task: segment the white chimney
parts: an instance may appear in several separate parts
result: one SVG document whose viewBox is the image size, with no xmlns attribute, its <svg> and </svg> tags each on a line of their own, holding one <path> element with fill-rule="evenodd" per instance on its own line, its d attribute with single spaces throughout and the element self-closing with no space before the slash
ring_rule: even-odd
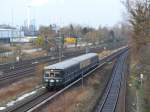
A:
<svg viewBox="0 0 150 112">
<path fill-rule="evenodd" d="M 31 19 L 30 17 L 31 15 L 30 14 L 31 6 L 29 4 L 27 7 L 27 23 L 28 29 L 30 27 L 30 23 Z"/>
</svg>

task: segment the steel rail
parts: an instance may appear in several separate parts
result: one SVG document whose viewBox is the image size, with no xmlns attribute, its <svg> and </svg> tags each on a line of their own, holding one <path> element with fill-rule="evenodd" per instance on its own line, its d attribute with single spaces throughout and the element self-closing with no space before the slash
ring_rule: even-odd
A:
<svg viewBox="0 0 150 112">
<path fill-rule="evenodd" d="M 0 75 L 0 85 L 1 87 L 5 85 L 4 83 L 5 81 L 6 85 L 11 82 L 11 83 L 14 82 L 19 79 L 23 78 L 27 76 L 33 76 L 35 73 L 35 68 L 39 63 L 37 64 L 30 64 L 30 66 L 23 68 L 21 66 L 21 69 L 18 69 L 10 72 L 6 72 L 6 73 Z M 53 61 L 50 63 L 55 63 L 53 62 L 58 61 L 58 59 L 54 59 L 52 60 L 48 58 L 49 59 L 45 59 L 41 61 L 46 62 Z M 119 55 L 117 54 L 123 50 L 118 51 L 118 52 L 111 55 L 105 58 L 107 58 L 107 61 L 110 61 L 112 56 L 117 55 Z M 69 58 L 76 56 L 77 55 L 72 54 L 68 54 L 68 56 L 66 57 L 64 57 L 64 59 Z M 80 53 L 80 52 L 76 54 L 78 55 L 82 53 Z M 100 60 L 103 61 L 103 60 L 104 59 Z M 8 80 L 5 80 L 6 79 Z"/>
<path fill-rule="evenodd" d="M 121 87 L 122 83 L 122 80 L 124 80 L 124 66 L 125 60 L 127 56 L 127 51 L 125 54 L 118 59 L 115 67 L 112 74 L 112 77 L 108 84 L 106 90 L 105 88 L 105 92 L 103 92 L 103 97 L 101 97 L 101 100 L 98 105 L 95 111 L 96 112 L 115 112 L 115 110 L 117 103 Z"/>
<path fill-rule="evenodd" d="M 81 78 L 80 78 L 69 85 L 61 90 L 54 94 L 48 98 L 44 99 L 43 101 L 38 104 L 36 103 L 38 105 L 36 105 L 31 108 L 31 105 L 30 108 L 26 107 L 27 108 L 24 107 L 22 108 L 26 108 L 24 109 L 28 112 L 31 112 L 37 109 L 45 104 L 58 96 L 64 92 L 77 83 L 82 80 L 82 76 Z M 99 66 L 89 72 L 83 76 L 84 79 L 86 77 L 92 74 L 90 73 L 94 73 L 93 72 L 101 67 L 107 63 L 108 62 L 103 61 L 105 62 L 101 62 Z M 104 58 L 103 60 L 108 60 L 108 58 Z M 17 112 L 21 111 L 24 112 L 24 110 L 20 109 L 22 110 L 17 111 Z M 118 53 L 117 57 L 119 55 Z M 111 57 L 112 59 L 114 58 L 112 57 Z"/>
<path fill-rule="evenodd" d="M 18 69 L 22 66 L 26 65 L 27 64 L 31 64 L 37 61 L 40 62 L 46 62 L 43 60 L 48 59 L 50 61 L 54 60 L 52 59 L 51 60 L 51 56 L 42 56 L 44 57 L 39 57 L 31 59 L 19 61 L 20 62 L 13 62 L 4 64 L 0 64 L 0 70 L 3 70 L 1 71 L 5 70 L 9 70 L 11 68 Z M 73 52 L 67 51 L 63 53 L 65 54 L 64 55 L 68 56 L 69 55 L 71 54 L 72 57 L 74 54 Z M 97 51 L 96 52 L 99 50 L 102 50 L 102 45 L 101 47 L 95 48 L 89 48 L 93 51 Z M 78 55 L 85 53 L 84 49 L 80 50 L 78 50 L 75 52 L 80 54 Z M 58 61 L 59 57 L 57 57 L 57 59 Z M 56 60 L 55 58 L 54 61 L 55 60 Z"/>
<path fill-rule="evenodd" d="M 42 95 L 35 98 L 35 97 L 29 101 L 28 102 L 24 102 L 23 104 L 18 106 L 18 105 L 14 107 L 10 107 L 10 110 L 9 108 L 3 111 L 4 112 L 24 112 L 28 111 L 26 112 L 31 112 L 42 106 L 49 101 L 55 98 L 61 94 L 65 91 L 69 89 L 71 87 L 77 83 L 82 80 L 82 77 L 80 78 L 67 86 L 61 90 L 55 93 L 56 94 L 52 94 L 49 96 L 50 95 L 45 95 L 48 97 L 46 97 Z M 128 49 L 124 49 L 124 50 L 119 51 L 119 53 L 112 54 L 111 56 L 107 56 L 109 57 L 102 59 L 106 61 L 101 61 L 100 65 L 83 76 L 85 77 L 89 76 L 89 75 L 99 68 L 106 64 L 108 60 L 109 59 L 111 58 L 112 59 L 117 56 L 118 56 L 122 53 L 126 51 Z M 48 94 L 50 93 L 45 93 Z"/>
</svg>

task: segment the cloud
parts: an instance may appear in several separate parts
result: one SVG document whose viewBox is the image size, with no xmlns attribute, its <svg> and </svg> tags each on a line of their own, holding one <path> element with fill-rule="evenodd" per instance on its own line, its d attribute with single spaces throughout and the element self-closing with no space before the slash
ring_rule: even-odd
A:
<svg viewBox="0 0 150 112">
<path fill-rule="evenodd" d="M 36 7 L 43 6 L 49 3 L 49 0 L 32 0 L 29 4 L 29 6 L 35 6 Z"/>
</svg>

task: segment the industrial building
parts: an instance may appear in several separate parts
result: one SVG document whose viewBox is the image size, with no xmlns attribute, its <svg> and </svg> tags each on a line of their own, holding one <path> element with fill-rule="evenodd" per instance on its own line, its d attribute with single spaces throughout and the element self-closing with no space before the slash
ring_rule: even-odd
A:
<svg viewBox="0 0 150 112">
<path fill-rule="evenodd" d="M 22 40 L 23 37 L 24 39 L 24 32 L 19 29 L 15 27 L 12 27 L 8 25 L 0 25 L 0 43 L 10 43 L 15 41 L 16 40 Z"/>
</svg>

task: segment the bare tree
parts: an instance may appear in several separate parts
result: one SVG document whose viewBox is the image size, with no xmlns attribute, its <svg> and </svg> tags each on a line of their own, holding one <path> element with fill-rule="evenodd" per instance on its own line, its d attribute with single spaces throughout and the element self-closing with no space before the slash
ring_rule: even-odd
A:
<svg viewBox="0 0 150 112">
<path fill-rule="evenodd" d="M 150 1 L 146 0 L 139 0 L 131 1 L 127 0 L 126 5 L 129 12 L 130 16 L 129 20 L 132 26 L 133 30 L 133 35 L 132 35 L 134 43 L 136 46 L 137 50 L 139 50 L 141 46 L 145 45 L 150 42 Z"/>
<path fill-rule="evenodd" d="M 150 71 L 150 61 L 149 63 L 150 57 L 150 21 L 150 0 L 136 0 L 132 1 L 127 0 L 126 2 L 126 6 L 129 14 L 129 21 L 132 27 L 132 41 L 133 39 L 132 45 L 134 48 L 135 53 L 134 56 L 134 60 L 136 56 L 137 58 L 137 67 L 135 67 L 136 74 L 137 76 L 135 77 L 140 77 L 140 74 L 143 73 L 144 75 L 144 83 L 143 87 L 144 91 L 144 108 L 145 106 L 147 110 L 144 110 L 148 112 L 150 109 L 149 105 L 150 105 L 150 87 L 149 89 L 150 81 L 149 83 L 150 77 L 149 75 Z M 142 88 L 141 86 L 138 87 Z M 136 106 L 139 107 L 139 105 Z M 138 100 L 137 102 L 139 102 Z M 137 110 L 139 110 L 138 108 Z"/>
<path fill-rule="evenodd" d="M 36 43 L 42 45 L 43 48 L 49 52 L 49 51 L 51 47 L 55 47 L 56 46 L 55 39 L 56 32 L 54 31 L 51 25 L 49 26 L 41 26 L 39 29 L 39 35 L 40 33 L 39 38 L 37 41 L 39 43 Z"/>
</svg>

